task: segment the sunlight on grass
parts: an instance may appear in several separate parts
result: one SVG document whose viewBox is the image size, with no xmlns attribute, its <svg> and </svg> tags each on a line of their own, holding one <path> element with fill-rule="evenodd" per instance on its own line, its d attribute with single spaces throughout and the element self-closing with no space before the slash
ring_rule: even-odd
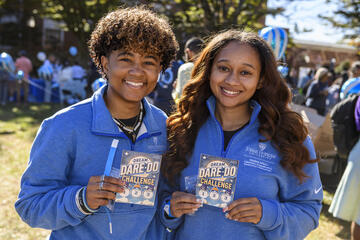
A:
<svg viewBox="0 0 360 240">
<path fill-rule="evenodd" d="M 46 239 L 49 234 L 47 230 L 31 228 L 20 219 L 14 208 L 14 204 L 17 198 L 19 192 L 20 180 L 22 174 L 26 168 L 30 150 L 34 137 L 41 121 L 60 108 L 56 105 L 32 105 L 27 108 L 21 108 L 9 106 L 0 109 L 0 180 L 1 184 L 0 193 L 0 239 Z"/>
</svg>

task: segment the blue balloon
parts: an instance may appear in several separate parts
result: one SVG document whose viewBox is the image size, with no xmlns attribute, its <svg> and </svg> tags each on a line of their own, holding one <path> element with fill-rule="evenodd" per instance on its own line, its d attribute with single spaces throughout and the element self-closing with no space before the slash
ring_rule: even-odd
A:
<svg viewBox="0 0 360 240">
<path fill-rule="evenodd" d="M 278 60 L 282 58 L 284 55 L 287 46 L 288 40 L 287 34 L 285 30 L 279 27 L 265 27 L 259 31 L 259 35 L 266 40 L 272 49 L 276 59 Z"/>
<path fill-rule="evenodd" d="M 106 80 L 102 78 L 99 78 L 97 79 L 93 82 L 91 86 L 93 91 L 94 92 L 100 88 L 104 85 L 106 84 Z"/>
<path fill-rule="evenodd" d="M 69 51 L 70 55 L 75 56 L 77 55 L 77 48 L 75 46 L 71 46 L 69 49 Z"/>
<path fill-rule="evenodd" d="M 1 69 L 6 71 L 10 73 L 14 73 L 16 68 L 14 62 L 12 58 L 8 53 L 4 52 L 0 54 L 0 67 Z"/>
</svg>

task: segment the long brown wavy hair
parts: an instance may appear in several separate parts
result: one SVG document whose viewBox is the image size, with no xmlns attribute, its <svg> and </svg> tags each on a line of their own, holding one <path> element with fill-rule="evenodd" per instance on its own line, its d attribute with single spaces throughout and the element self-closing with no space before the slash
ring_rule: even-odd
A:
<svg viewBox="0 0 360 240">
<path fill-rule="evenodd" d="M 260 124 L 258 131 L 265 138 L 261 141 L 271 141 L 280 153 L 282 157 L 281 164 L 284 168 L 291 172 L 302 182 L 307 176 L 302 170 L 305 164 L 315 162 L 318 160 L 311 160 L 309 152 L 303 144 L 308 134 L 308 130 L 304 124 L 301 116 L 289 108 L 289 104 L 291 101 L 291 93 L 284 80 L 277 71 L 277 63 L 271 49 L 265 41 L 254 33 L 242 32 L 235 30 L 229 30 L 213 37 L 201 53 L 195 64 L 192 74 L 192 80 L 184 87 L 183 94 L 178 104 L 177 109 L 167 120 L 167 127 L 169 146 L 169 150 L 165 153 L 162 168 L 162 172 L 172 185 L 182 170 L 187 167 L 188 163 L 187 159 L 191 156 L 197 135 L 200 128 L 205 122 L 209 116 L 209 112 L 205 102 L 212 94 L 210 87 L 210 75 L 213 62 L 218 53 L 228 44 L 233 41 L 249 45 L 257 51 L 260 57 L 261 64 L 260 81 L 261 87 L 257 89 L 252 98 L 258 102 L 261 106 L 261 110 L 258 117 Z"/>
</svg>

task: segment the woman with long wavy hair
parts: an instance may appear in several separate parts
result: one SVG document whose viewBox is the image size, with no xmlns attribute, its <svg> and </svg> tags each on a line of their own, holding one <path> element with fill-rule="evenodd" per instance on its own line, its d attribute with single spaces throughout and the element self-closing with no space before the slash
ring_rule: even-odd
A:
<svg viewBox="0 0 360 240">
<path fill-rule="evenodd" d="M 317 227 L 321 208 L 322 190 L 315 151 L 301 116 L 289 108 L 291 97 L 288 87 L 277 71 L 277 65 L 271 49 L 264 40 L 255 34 L 233 30 L 229 30 L 213 37 L 199 56 L 192 73 L 192 79 L 185 87 L 176 112 L 169 117 L 167 122 L 169 149 L 164 158 L 162 173 L 177 191 L 173 191 L 163 202 L 163 222 L 170 228 L 176 229 L 176 239 L 302 239 L 311 231 Z M 225 207 L 221 208 L 201 203 L 201 197 L 195 195 L 196 182 L 199 170 L 200 157 L 204 154 L 217 158 L 237 160 L 238 164 L 234 197 Z M 208 181 L 209 186 L 214 182 Z"/>
</svg>

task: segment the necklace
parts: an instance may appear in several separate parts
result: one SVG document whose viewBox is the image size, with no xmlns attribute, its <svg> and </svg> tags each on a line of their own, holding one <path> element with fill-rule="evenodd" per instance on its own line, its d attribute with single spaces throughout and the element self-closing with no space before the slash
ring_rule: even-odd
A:
<svg viewBox="0 0 360 240">
<path fill-rule="evenodd" d="M 133 141 L 135 141 L 137 133 L 139 129 L 143 119 L 144 111 L 142 102 L 140 102 L 140 111 L 138 115 L 137 114 L 136 119 L 133 125 L 129 126 L 129 125 L 124 123 L 122 120 L 114 118 L 113 119 L 118 126 L 119 128 L 120 126 L 121 130 L 126 131 L 127 135 L 130 135 Z"/>
</svg>

